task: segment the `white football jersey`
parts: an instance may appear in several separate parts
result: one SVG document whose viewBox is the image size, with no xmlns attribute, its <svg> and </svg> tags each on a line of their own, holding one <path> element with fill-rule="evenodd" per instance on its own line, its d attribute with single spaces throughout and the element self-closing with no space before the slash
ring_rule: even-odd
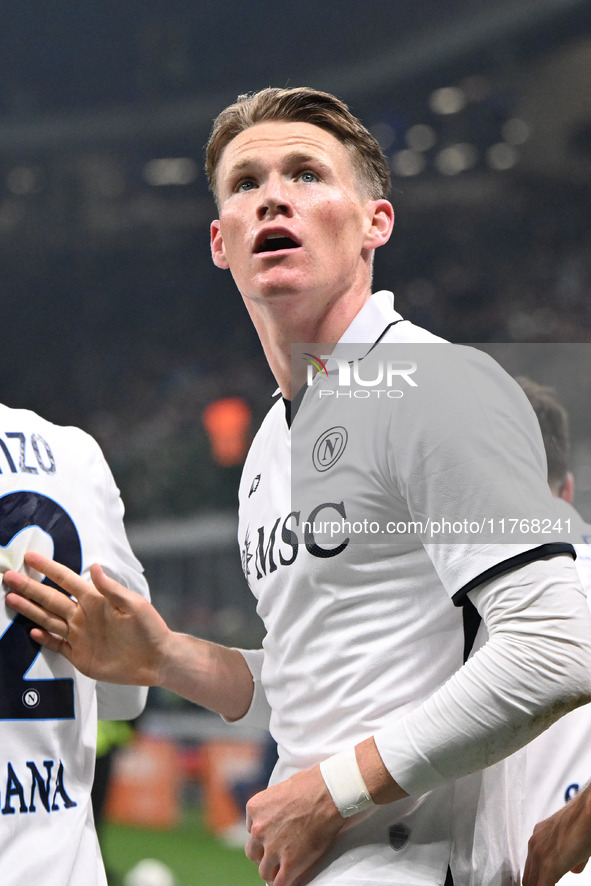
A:
<svg viewBox="0 0 591 886">
<path fill-rule="evenodd" d="M 537 420 L 520 388 L 486 355 L 468 348 L 458 349 L 408 322 L 394 311 L 391 293 L 379 292 L 362 308 L 336 349 L 352 368 L 336 380 L 320 354 L 306 354 L 323 368 L 308 386 L 290 428 L 281 400 L 272 407 L 253 443 L 245 465 L 240 490 L 239 540 L 244 571 L 266 628 L 261 680 L 271 710 L 270 729 L 278 744 L 280 758 L 272 779 L 276 782 L 370 736 L 421 703 L 460 668 L 470 648 L 467 608 L 460 605 L 468 591 L 493 575 L 543 555 L 571 549 L 548 536 L 523 537 L 496 523 L 505 516 L 518 520 L 545 519 L 552 500 L 545 481 L 545 458 Z M 506 886 L 517 882 L 519 824 L 513 800 L 520 797 L 519 778 L 502 763 L 421 796 L 374 808 L 368 816 L 349 821 L 326 856 L 318 863 L 313 884 L 360 886 L 367 884 L 442 884 L 451 863 L 455 886 Z M 401 363 L 391 366 L 381 345 L 396 346 Z M 347 348 L 379 341 L 380 348 L 364 347 L 352 358 Z"/>
<path fill-rule="evenodd" d="M 16 886 L 35 881 L 48 886 L 105 886 L 106 878 L 94 826 L 90 795 L 94 773 L 98 706 L 100 717 L 130 719 L 139 715 L 145 702 L 146 689 L 98 684 L 78 672 L 62 656 L 42 649 L 29 638 L 30 625 L 2 602 L 0 609 L 0 880 L 3 886 Z M 111 473 L 97 443 L 86 433 L 74 427 L 59 427 L 26 410 L 11 409 L 0 404 L 0 571 L 24 569 L 24 554 L 31 549 L 52 557 L 88 578 L 90 564 L 98 561 L 112 577 L 147 597 L 148 591 L 141 566 L 130 549 L 123 525 L 123 506 Z"/>
<path fill-rule="evenodd" d="M 548 817 L 558 810 L 591 780 L 591 703 L 573 711 L 562 718 L 526 747 L 526 777 L 524 799 L 524 859 L 527 853 L 527 843 L 536 823 Z M 585 523 L 573 507 L 561 499 L 555 499 L 557 512 L 571 521 L 573 540 L 577 554 L 576 566 L 591 609 L 591 525 Z M 581 874 L 568 874 L 560 880 L 561 884 L 571 883 L 575 886 L 591 886 L 591 863 L 589 863 Z"/>
</svg>

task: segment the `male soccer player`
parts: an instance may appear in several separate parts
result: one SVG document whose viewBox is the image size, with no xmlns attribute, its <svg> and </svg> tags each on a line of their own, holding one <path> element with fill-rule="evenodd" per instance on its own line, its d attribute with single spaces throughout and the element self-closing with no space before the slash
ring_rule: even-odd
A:
<svg viewBox="0 0 591 886">
<path fill-rule="evenodd" d="M 573 825 L 573 817 L 585 809 L 585 802 L 575 798 L 591 776 L 591 706 L 585 705 L 565 716 L 527 746 L 523 833 L 525 840 L 531 835 L 535 825 L 560 810 L 554 825 L 544 822 L 533 838 L 531 860 L 524 880 L 526 884 L 554 885 L 562 875 L 567 874 L 560 882 L 588 886 L 591 882 L 591 866 L 587 866 L 575 876 L 568 872 L 591 854 L 591 839 L 587 837 L 584 849 L 577 846 L 585 822 L 587 834 L 591 835 L 591 822 L 583 811 L 582 821 Z M 573 506 L 575 489 L 573 476 L 569 469 L 569 438 L 568 415 L 551 388 L 542 386 L 527 378 L 518 378 L 539 420 L 548 463 L 548 481 L 561 519 L 570 521 L 571 534 L 577 553 L 576 566 L 591 606 L 591 525 L 585 523 Z M 551 842 L 543 844 L 539 836 L 549 832 L 551 826 L 554 836 Z M 567 847 L 575 854 L 567 855 L 560 841 L 567 836 Z M 545 857 L 534 860 L 542 844 Z M 568 822 L 568 827 L 560 829 L 557 822 Z M 542 879 L 535 879 L 534 868 L 537 863 L 536 875 Z"/>
<path fill-rule="evenodd" d="M 245 570 L 267 630 L 262 650 L 239 651 L 170 632 L 155 610 L 92 567 L 94 587 L 40 555 L 28 555 L 27 563 L 74 595 L 75 600 L 10 572 L 8 604 L 40 623 L 31 636 L 100 679 L 162 685 L 235 721 L 243 718 L 271 729 L 280 753 L 271 786 L 248 801 L 246 854 L 258 865 L 261 879 L 272 886 L 397 884 L 402 885 L 508 886 L 518 881 L 519 780 L 499 762 L 567 710 L 589 699 L 591 690 L 591 641 L 589 612 L 575 572 L 570 545 L 538 538 L 515 541 L 431 535 L 432 521 L 470 527 L 477 513 L 484 529 L 498 531 L 497 519 L 541 519 L 551 501 L 539 427 L 523 393 L 490 359 L 470 349 L 458 350 L 406 321 L 394 310 L 391 292 L 371 293 L 373 254 L 393 232 L 388 165 L 375 139 L 337 98 L 308 88 L 266 89 L 227 108 L 215 121 L 207 152 L 207 169 L 220 214 L 210 230 L 214 264 L 232 273 L 283 395 L 269 412 L 247 458 L 241 483 L 239 538 Z M 347 385 L 347 379 L 379 379 L 391 347 L 408 356 L 409 343 L 416 351 L 400 383 L 410 390 L 381 401 Z M 368 521 L 400 532 L 356 540 L 343 524 Z M 292 343 L 307 344 L 306 357 L 322 371 L 310 379 L 304 360 L 291 354 Z M 337 523 L 343 531 L 332 543 L 318 524 Z M 475 653 L 469 657 L 478 614 L 483 618 Z M 327 370 L 322 342 L 337 343 Z M 291 446 L 296 450 L 292 486 Z M 342 355 L 353 347 L 352 364 Z"/>
<path fill-rule="evenodd" d="M 94 825 L 91 803 L 97 733 L 97 712 L 104 719 L 130 719 L 139 715 L 144 707 L 146 690 L 133 686 L 104 685 L 80 673 L 65 659 L 43 649 L 29 637 L 31 623 L 2 604 L 0 620 L 0 882 L 5 886 L 39 883 L 50 886 L 106 886 L 106 878 Z M 55 426 L 32 412 L 0 406 L 0 570 L 23 569 L 25 552 L 32 549 L 52 555 L 78 574 L 88 575 L 90 564 L 97 561 L 123 584 L 147 598 L 148 591 L 141 567 L 129 547 L 123 525 L 123 507 L 113 478 L 96 441 L 77 428 Z"/>
</svg>

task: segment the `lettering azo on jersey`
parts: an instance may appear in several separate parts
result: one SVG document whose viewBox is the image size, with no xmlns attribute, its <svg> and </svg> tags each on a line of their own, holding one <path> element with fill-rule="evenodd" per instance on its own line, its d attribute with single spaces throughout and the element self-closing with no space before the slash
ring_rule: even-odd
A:
<svg viewBox="0 0 591 886">
<path fill-rule="evenodd" d="M 56 469 L 55 459 L 49 445 L 40 434 L 34 433 L 28 435 L 19 431 L 0 432 L 0 474 L 9 471 L 13 473 L 36 474 L 40 472 L 51 474 L 55 473 Z"/>
<path fill-rule="evenodd" d="M 65 769 L 61 760 L 54 775 L 55 760 L 46 760 L 38 767 L 34 761 L 27 761 L 24 770 L 16 771 L 11 762 L 7 762 L 4 777 L 4 783 L 0 788 L 0 810 L 2 815 L 29 814 L 44 810 L 48 813 L 77 806 L 77 804 L 68 794 L 65 783 Z"/>
<path fill-rule="evenodd" d="M 302 545 L 311 556 L 324 559 L 338 556 L 349 544 L 350 539 L 346 538 L 333 547 L 324 547 L 318 544 L 315 535 L 315 525 L 330 519 L 336 513 L 343 520 L 347 519 L 344 502 L 325 502 L 316 506 L 306 518 L 302 520 L 300 511 L 292 510 L 284 517 L 277 517 L 272 525 L 258 527 L 255 537 L 248 528 L 245 535 L 242 552 L 242 562 L 244 573 L 247 579 L 253 574 L 257 580 L 276 571 L 279 566 L 291 566 L 295 561 Z"/>
</svg>

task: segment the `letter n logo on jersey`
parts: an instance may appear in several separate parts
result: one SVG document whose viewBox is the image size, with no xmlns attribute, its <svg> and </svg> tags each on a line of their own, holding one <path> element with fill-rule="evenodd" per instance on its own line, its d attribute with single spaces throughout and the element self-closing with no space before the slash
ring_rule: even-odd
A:
<svg viewBox="0 0 591 886">
<path fill-rule="evenodd" d="M 318 472 L 322 472 L 326 471 L 336 463 L 343 453 L 346 447 L 348 439 L 348 434 L 345 428 L 337 426 L 326 431 L 319 437 L 314 446 L 312 458 L 314 466 Z"/>
</svg>

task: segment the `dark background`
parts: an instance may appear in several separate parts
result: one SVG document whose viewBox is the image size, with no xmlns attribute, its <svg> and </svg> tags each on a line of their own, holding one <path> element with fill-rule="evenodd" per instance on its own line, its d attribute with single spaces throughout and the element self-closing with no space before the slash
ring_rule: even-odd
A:
<svg viewBox="0 0 591 886">
<path fill-rule="evenodd" d="M 310 85 L 338 93 L 378 136 L 392 161 L 397 223 L 392 241 L 376 257 L 376 287 L 393 289 L 402 314 L 457 342 L 591 342 L 591 3 L 566 0 L 414 0 L 280 4 L 263 2 L 159 0 L 2 1 L 0 5 L 0 287 L 3 321 L 0 342 L 0 398 L 9 405 L 31 407 L 57 422 L 78 424 L 95 435 L 106 451 L 133 521 L 234 506 L 239 468 L 216 466 L 202 422 L 202 409 L 216 397 L 239 395 L 252 407 L 254 428 L 275 387 L 230 275 L 212 267 L 207 226 L 215 211 L 203 174 L 203 149 L 214 115 L 240 93 L 271 85 Z M 586 379 L 569 378 L 565 387 L 576 394 L 577 480 L 582 497 L 591 491 L 591 445 L 588 441 Z"/>
</svg>

